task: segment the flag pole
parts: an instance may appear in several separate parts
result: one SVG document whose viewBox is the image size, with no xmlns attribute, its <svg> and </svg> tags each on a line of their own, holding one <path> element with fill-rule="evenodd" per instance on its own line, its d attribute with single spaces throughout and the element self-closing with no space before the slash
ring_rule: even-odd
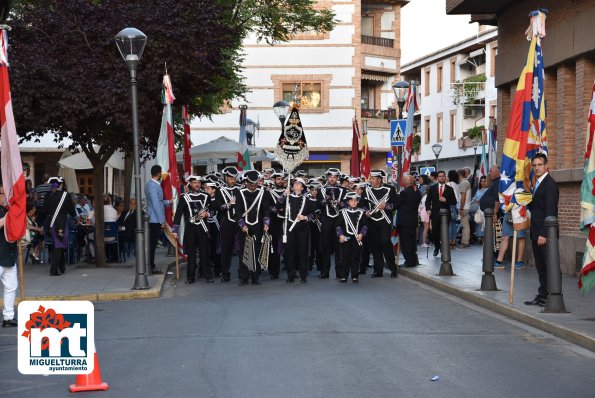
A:
<svg viewBox="0 0 595 398">
<path fill-rule="evenodd" d="M 180 245 L 178 239 L 176 238 L 175 252 L 176 270 L 176 278 L 177 280 L 180 278 L 179 263 L 179 253 L 178 253 Z M 189 266 L 188 262 L 187 265 L 188 266 Z"/>
<path fill-rule="evenodd" d="M 511 267 L 510 289 L 509 296 L 509 304 L 513 304 L 514 285 L 515 275 L 516 254 L 517 244 L 517 235 L 518 231 L 514 229 L 513 236 L 512 254 Z"/>
<path fill-rule="evenodd" d="M 19 280 L 20 300 L 21 302 L 25 301 L 24 280 L 24 269 L 23 256 L 22 251 L 21 240 L 18 240 L 17 242 L 18 254 Z"/>
</svg>

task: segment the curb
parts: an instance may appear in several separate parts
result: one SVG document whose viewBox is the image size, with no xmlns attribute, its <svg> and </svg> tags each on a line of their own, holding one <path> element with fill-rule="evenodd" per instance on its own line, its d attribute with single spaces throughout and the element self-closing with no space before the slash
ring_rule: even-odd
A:
<svg viewBox="0 0 595 398">
<path fill-rule="evenodd" d="M 63 295 L 41 296 L 25 297 L 25 301 L 67 301 L 78 300 L 96 302 L 112 301 L 131 300 L 151 299 L 160 297 L 162 288 L 167 275 L 167 271 L 171 265 L 175 265 L 175 261 L 166 265 L 163 275 L 157 275 L 154 286 L 149 289 L 143 290 L 132 290 L 124 292 L 113 292 L 91 293 L 76 295 Z M 17 294 L 15 302 L 16 307 L 21 301 Z M 3 306 L 3 300 L 0 298 L 0 306 Z"/>
<path fill-rule="evenodd" d="M 492 300 L 470 291 L 458 288 L 431 277 L 414 272 L 405 268 L 399 268 L 398 273 L 415 280 L 462 299 L 515 320 L 549 333 L 557 337 L 578 345 L 595 353 L 595 338 L 565 327 L 555 323 L 549 322 L 531 315 L 527 314 L 498 301 Z"/>
</svg>

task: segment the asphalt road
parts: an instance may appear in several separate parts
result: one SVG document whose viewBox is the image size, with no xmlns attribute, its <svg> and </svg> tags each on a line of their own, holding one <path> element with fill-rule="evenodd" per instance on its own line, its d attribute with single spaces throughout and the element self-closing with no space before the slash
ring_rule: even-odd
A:
<svg viewBox="0 0 595 398">
<path fill-rule="evenodd" d="M 331 397 L 593 397 L 595 388 L 595 354 L 553 337 L 460 301 L 404 278 L 371 279 L 367 275 L 356 285 L 312 278 L 309 283 L 287 285 L 283 279 L 271 282 L 265 274 L 262 286 L 237 286 L 236 282 L 171 286 L 167 281 L 162 299 L 96 304 L 96 342 L 103 379 L 110 384 L 110 392 L 83 393 L 87 396 L 142 397 L 245 397 L 250 398 Z M 68 384 L 74 383 L 74 376 L 22 376 L 17 372 L 15 329 L 0 329 L 0 396 L 21 397 L 68 397 Z M 430 381 L 438 374 L 440 381 Z"/>
</svg>

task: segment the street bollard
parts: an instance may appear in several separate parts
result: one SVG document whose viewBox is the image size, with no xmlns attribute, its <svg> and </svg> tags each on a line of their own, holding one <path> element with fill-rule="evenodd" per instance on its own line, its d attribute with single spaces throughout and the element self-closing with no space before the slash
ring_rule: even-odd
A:
<svg viewBox="0 0 595 398">
<path fill-rule="evenodd" d="M 546 304 L 543 313 L 567 313 L 564 302 L 562 291 L 562 282 L 560 264 L 558 230 L 558 217 L 550 216 L 545 218 L 544 223 L 547 230 L 546 249 L 546 261 L 547 283 L 548 294 Z"/>
<path fill-rule="evenodd" d="M 143 215 L 144 230 L 145 232 L 144 247 L 146 266 L 145 271 L 147 275 L 151 275 L 151 269 L 152 264 L 150 264 L 151 259 L 150 258 L 150 235 L 149 218 L 147 214 Z"/>
<path fill-rule="evenodd" d="M 440 229 L 441 243 L 441 265 L 439 273 L 440 276 L 452 276 L 454 275 L 452 270 L 451 261 L 450 245 L 449 232 L 449 219 L 448 221 L 449 210 L 445 209 L 440 209 L 441 224 Z"/>
<path fill-rule="evenodd" d="M 481 282 L 481 291 L 498 291 L 494 274 L 494 240 L 493 217 L 493 209 L 489 208 L 484 211 L 485 220 L 484 229 L 483 252 L 483 260 L 482 269 L 483 273 Z"/>
</svg>

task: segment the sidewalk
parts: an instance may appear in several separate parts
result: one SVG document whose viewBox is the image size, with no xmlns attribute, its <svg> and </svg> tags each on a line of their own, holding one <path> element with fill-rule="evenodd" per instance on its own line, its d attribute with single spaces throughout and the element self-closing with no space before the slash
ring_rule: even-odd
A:
<svg viewBox="0 0 595 398">
<path fill-rule="evenodd" d="M 582 297 L 577 285 L 577 278 L 565 276 L 562 279 L 562 291 L 566 309 L 570 313 L 562 314 L 542 314 L 542 307 L 525 305 L 524 301 L 533 299 L 537 293 L 538 279 L 536 270 L 532 267 L 515 271 L 515 279 L 513 305 L 509 304 L 510 279 L 510 264 L 503 270 L 494 270 L 498 291 L 486 292 L 479 290 L 481 284 L 483 251 L 482 246 L 472 246 L 467 249 L 457 249 L 451 251 L 452 266 L 455 276 L 437 276 L 441 262 L 439 257 L 432 257 L 433 247 L 430 247 L 428 259 L 426 256 L 426 249 L 418 246 L 419 266 L 412 268 L 400 268 L 399 273 L 413 279 L 432 286 L 448 293 L 516 320 L 545 331 L 595 352 L 595 291 Z"/>
<path fill-rule="evenodd" d="M 147 276 L 150 288 L 146 290 L 131 290 L 135 279 L 135 257 L 128 258 L 126 263 L 110 263 L 104 268 L 98 268 L 93 264 L 89 264 L 83 261 L 72 265 L 66 264 L 66 273 L 60 276 L 49 276 L 49 263 L 39 264 L 32 264 L 28 263 L 24 264 L 25 288 L 25 295 L 27 300 L 86 300 L 94 302 L 103 301 L 158 298 L 166 275 L 167 268 L 176 259 L 166 256 L 167 249 L 158 248 L 156 254 L 156 266 L 162 270 L 163 275 Z M 20 300 L 20 291 L 16 291 L 17 305 Z M 0 307 L 3 304 L 0 295 Z"/>
</svg>

